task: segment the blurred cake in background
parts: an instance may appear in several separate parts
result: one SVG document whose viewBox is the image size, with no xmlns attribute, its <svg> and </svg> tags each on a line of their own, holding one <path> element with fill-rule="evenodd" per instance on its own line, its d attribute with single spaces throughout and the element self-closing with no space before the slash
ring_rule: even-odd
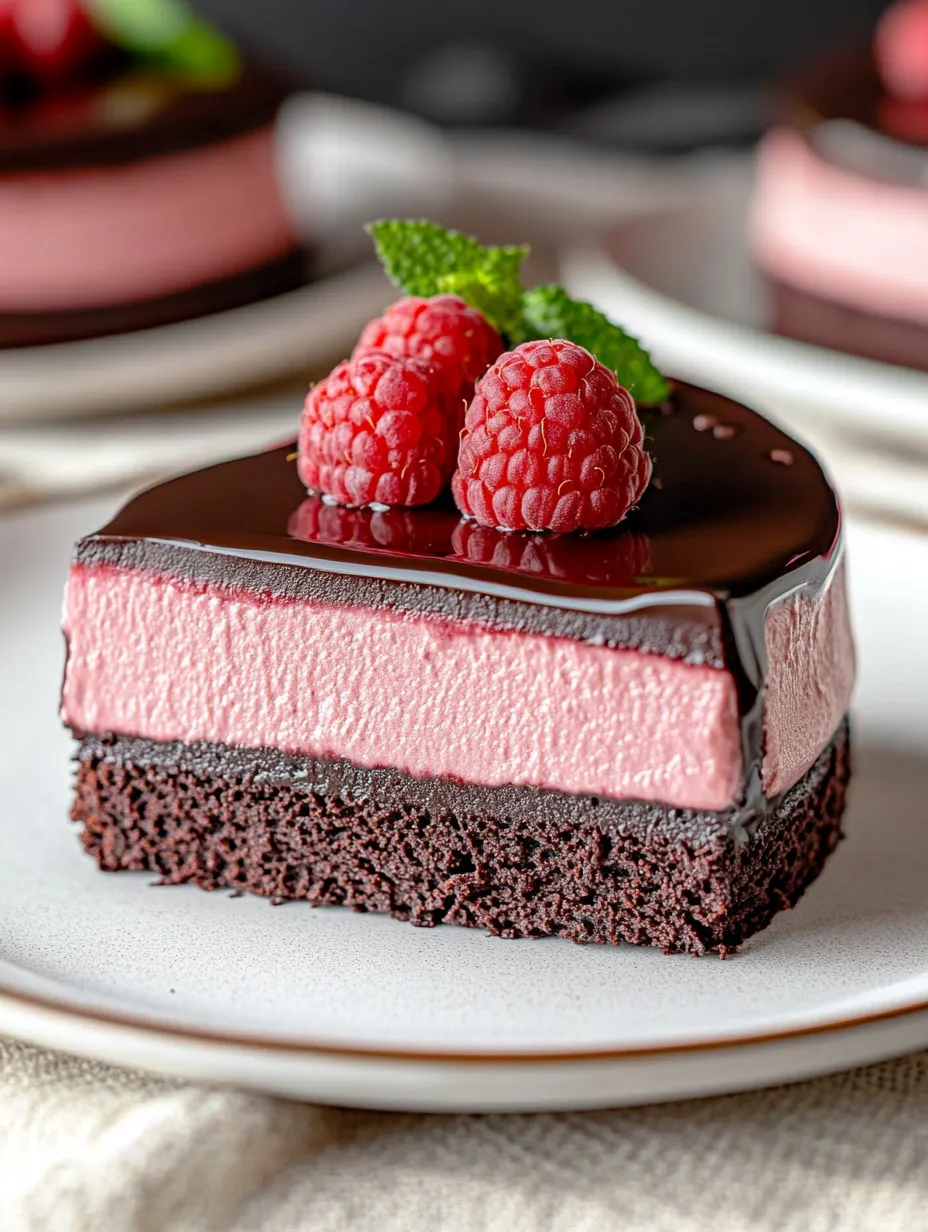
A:
<svg viewBox="0 0 928 1232">
<path fill-rule="evenodd" d="M 276 166 L 275 117 L 289 90 L 278 74 L 242 60 L 234 46 L 179 0 L 0 0 L 0 348 L 60 342 L 168 324 L 266 298 L 296 287 L 306 280 L 306 258 L 281 197 Z"/>
<path fill-rule="evenodd" d="M 883 15 L 870 48 L 836 55 L 816 66 L 788 99 L 779 123 L 763 138 L 759 150 L 751 237 L 754 256 L 772 282 L 777 331 L 810 342 L 906 366 L 928 369 L 928 0 L 902 0 Z"/>
</svg>

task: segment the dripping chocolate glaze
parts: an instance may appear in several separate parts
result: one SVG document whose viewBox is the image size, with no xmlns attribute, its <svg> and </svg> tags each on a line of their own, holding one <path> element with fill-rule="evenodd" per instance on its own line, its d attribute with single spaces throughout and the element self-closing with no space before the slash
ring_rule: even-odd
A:
<svg viewBox="0 0 928 1232">
<path fill-rule="evenodd" d="M 761 786 L 765 612 L 772 603 L 796 590 L 824 587 L 840 553 L 840 513 L 834 493 L 814 457 L 772 424 L 741 405 L 680 382 L 668 407 L 644 415 L 655 476 L 639 507 L 612 531 L 580 536 L 506 534 L 465 522 L 447 497 L 423 509 L 345 510 L 308 496 L 298 479 L 290 445 L 169 481 L 135 497 L 103 531 L 78 543 L 76 559 L 83 563 L 135 567 L 280 597 L 419 611 L 448 619 L 476 620 L 503 629 L 537 632 L 646 651 L 730 671 L 737 682 L 742 723 L 745 781 L 739 815 L 746 819 L 763 808 Z"/>
</svg>

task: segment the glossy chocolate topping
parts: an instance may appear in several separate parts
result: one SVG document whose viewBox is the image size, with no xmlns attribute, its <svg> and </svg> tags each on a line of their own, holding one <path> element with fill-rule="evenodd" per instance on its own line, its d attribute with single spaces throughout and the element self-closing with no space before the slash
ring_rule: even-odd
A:
<svg viewBox="0 0 928 1232">
<path fill-rule="evenodd" d="M 477 588 L 527 602 L 606 613 L 679 601 L 680 592 L 691 592 L 687 602 L 706 603 L 754 594 L 806 564 L 833 554 L 839 534 L 839 515 L 834 493 L 813 456 L 773 424 L 737 403 L 679 382 L 672 402 L 661 412 L 644 413 L 649 451 L 654 459 L 654 478 L 640 505 L 615 529 L 586 535 L 513 534 L 484 529 L 462 519 L 448 496 L 420 509 L 358 510 L 331 506 L 305 492 L 298 478 L 291 445 L 171 480 L 138 495 L 92 540 L 156 540 L 331 570 L 345 569 L 421 583 Z"/>
<path fill-rule="evenodd" d="M 870 49 L 843 49 L 819 61 L 786 93 L 780 120 L 803 133 L 819 154 L 832 162 L 875 179 L 924 187 L 928 162 L 928 101 L 900 100 L 889 94 L 883 85 Z"/>
<path fill-rule="evenodd" d="M 878 128 L 881 103 L 886 94 L 870 49 L 855 47 L 843 47 L 820 58 L 803 73 L 786 95 L 785 104 L 792 118 L 809 123 L 837 120 L 852 120 L 871 128 Z"/>
<path fill-rule="evenodd" d="M 801 587 L 821 587 L 836 562 L 840 546 L 840 514 L 834 493 L 813 456 L 774 425 L 737 403 L 680 383 L 669 405 L 644 417 L 655 476 L 640 505 L 613 531 L 571 536 L 507 534 L 465 522 L 447 497 L 422 509 L 352 510 L 328 506 L 320 498 L 307 496 L 298 479 L 291 445 L 214 467 L 157 486 L 132 500 L 104 530 L 78 544 L 77 561 L 137 568 L 295 599 L 398 608 L 643 650 L 731 671 L 739 686 L 746 764 L 756 781 L 745 794 L 757 794 L 761 754 L 765 611 L 772 601 Z"/>
<path fill-rule="evenodd" d="M 50 171 L 122 164 L 230 139 L 270 123 L 294 85 L 279 73 L 256 65 L 245 66 L 234 82 L 221 88 L 200 87 L 167 70 L 132 71 L 121 65 L 119 70 L 65 92 L 10 101 L 0 112 L 0 174 Z"/>
</svg>

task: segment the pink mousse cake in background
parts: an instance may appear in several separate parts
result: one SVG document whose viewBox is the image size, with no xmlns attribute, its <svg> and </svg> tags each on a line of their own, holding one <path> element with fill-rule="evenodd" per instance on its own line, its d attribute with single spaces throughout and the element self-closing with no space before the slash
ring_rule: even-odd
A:
<svg viewBox="0 0 928 1232">
<path fill-rule="evenodd" d="M 27 9 L 26 0 L 10 0 L 0 30 L 0 348 L 52 343 L 146 328 L 241 305 L 291 289 L 305 282 L 307 261 L 281 198 L 276 165 L 275 117 L 290 88 L 277 74 L 244 62 L 220 36 L 204 33 L 198 22 L 186 36 L 209 40 L 197 60 L 144 56 L 91 27 L 96 8 L 121 9 L 92 0 L 59 0 L 58 8 L 71 6 L 78 33 L 59 32 L 63 43 L 45 47 L 47 57 L 57 49 L 58 60 L 48 64 L 27 55 L 32 18 L 16 25 L 18 9 Z"/>
<path fill-rule="evenodd" d="M 787 97 L 779 123 L 762 140 L 757 155 L 757 177 L 750 239 L 756 259 L 772 281 L 777 330 L 802 340 L 911 367 L 928 368 L 928 0 L 902 0 L 882 18 L 871 49 L 836 53 L 815 66 Z"/>
</svg>

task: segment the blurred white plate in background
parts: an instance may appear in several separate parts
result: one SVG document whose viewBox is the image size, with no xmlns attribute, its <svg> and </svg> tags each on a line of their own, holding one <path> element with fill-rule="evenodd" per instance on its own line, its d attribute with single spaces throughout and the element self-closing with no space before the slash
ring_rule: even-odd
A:
<svg viewBox="0 0 928 1232">
<path fill-rule="evenodd" d="M 928 789 L 928 650 L 923 627 L 928 595 L 928 539 L 852 522 L 849 533 L 852 597 L 862 665 L 856 704 L 857 774 L 847 823 L 848 837 L 804 899 L 729 961 L 675 957 L 632 947 L 578 947 L 562 940 L 505 941 L 460 928 L 417 929 L 383 917 L 205 893 L 192 887 L 153 888 L 149 874 L 105 875 L 81 851 L 68 815 L 71 743 L 56 717 L 63 645 L 59 629 L 61 591 L 72 541 L 109 517 L 113 501 L 99 499 L 10 515 L 0 522 L 0 749 L 0 1030 L 56 1048 L 201 1079 L 248 1085 L 286 1095 L 361 1106 L 489 1111 L 635 1103 L 738 1089 L 824 1072 L 928 1045 L 928 847 L 924 840 Z"/>
<path fill-rule="evenodd" d="M 748 159 L 680 177 L 666 203 L 622 219 L 598 244 L 576 242 L 562 253 L 563 275 L 574 293 L 595 302 L 605 313 L 642 338 L 671 373 L 769 408 L 798 428 L 808 419 L 827 428 L 855 432 L 908 448 L 915 446 L 928 451 L 928 374 L 844 354 L 775 335 L 768 328 L 769 313 L 764 282 L 750 260 L 746 239 L 752 167 Z"/>
<path fill-rule="evenodd" d="M 268 381 L 340 358 L 349 351 L 360 328 L 390 299 L 390 287 L 378 265 L 369 264 L 316 281 L 294 291 L 250 305 L 184 322 L 122 335 L 56 345 L 0 351 L 0 422 L 62 418 L 142 409 L 219 395 Z"/>
</svg>

